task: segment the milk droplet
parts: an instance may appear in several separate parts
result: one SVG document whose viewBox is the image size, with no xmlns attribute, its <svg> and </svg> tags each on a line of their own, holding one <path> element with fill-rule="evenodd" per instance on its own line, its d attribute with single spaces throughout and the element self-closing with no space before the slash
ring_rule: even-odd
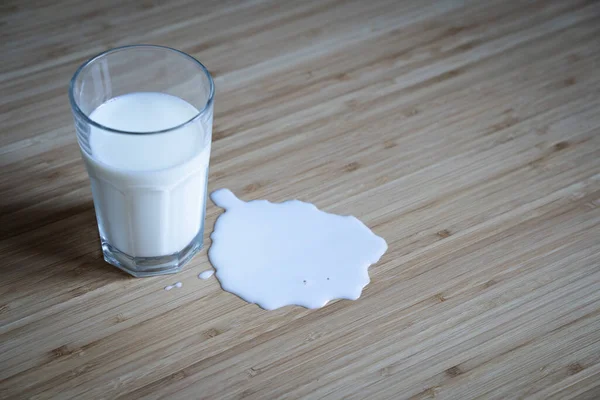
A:
<svg viewBox="0 0 600 400">
<path fill-rule="evenodd" d="M 227 189 L 220 189 L 210 195 L 217 206 L 225 208 L 226 212 L 219 216 L 211 236 L 212 242 L 208 255 L 223 289 L 265 309 L 270 310 L 289 305 L 298 305 L 310 308 L 320 308 L 333 299 L 359 299 L 363 289 L 369 282 L 368 267 L 379 260 L 387 249 L 387 243 L 354 217 L 331 214 L 322 211 L 312 204 L 294 200 L 275 204 L 265 200 L 243 202 Z"/>
<path fill-rule="evenodd" d="M 199 278 L 205 280 L 209 278 L 214 274 L 214 270 L 206 270 L 208 271 L 204 271 L 198 275 Z"/>
<path fill-rule="evenodd" d="M 181 282 L 177 282 L 177 283 L 165 287 L 164 290 L 168 291 L 173 289 L 174 288 L 180 288 L 182 287 L 182 283 Z"/>
</svg>

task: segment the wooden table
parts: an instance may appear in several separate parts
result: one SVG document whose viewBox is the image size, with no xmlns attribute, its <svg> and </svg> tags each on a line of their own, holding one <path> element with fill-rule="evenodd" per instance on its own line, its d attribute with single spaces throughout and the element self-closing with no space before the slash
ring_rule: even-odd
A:
<svg viewBox="0 0 600 400">
<path fill-rule="evenodd" d="M 289 398 L 414 399 L 600 398 L 600 1 L 534 1 L 342 0 L 286 1 L 82 1 L 44 2 L 5 0 L 0 7 L 1 62 L 0 67 L 0 390 L 1 398 L 254 399 Z M 355 215 L 388 241 L 389 251 L 370 271 L 372 280 L 358 301 L 337 301 L 317 311 L 289 306 L 269 313 L 220 289 L 217 279 L 198 280 L 198 273 L 210 268 L 205 249 L 178 275 L 134 280 L 102 260 L 88 179 L 77 146 L 67 96 L 67 83 L 77 66 L 90 56 L 111 47 L 133 43 L 172 45 L 201 59 L 214 74 L 217 90 L 209 190 L 228 187 L 244 199 L 304 199 L 329 212 Z M 208 204 L 206 246 L 215 220 L 222 210 Z M 181 280 L 183 288 L 164 292 L 164 286 Z"/>
</svg>

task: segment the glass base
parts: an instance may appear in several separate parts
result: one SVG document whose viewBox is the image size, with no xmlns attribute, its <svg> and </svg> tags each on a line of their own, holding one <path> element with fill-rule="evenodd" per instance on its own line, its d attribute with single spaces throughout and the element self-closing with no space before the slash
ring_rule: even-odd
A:
<svg viewBox="0 0 600 400">
<path fill-rule="evenodd" d="M 136 277 L 147 277 L 168 274 L 173 274 L 179 272 L 188 261 L 202 248 L 203 240 L 203 230 L 201 229 L 197 236 L 183 249 L 177 253 L 169 255 L 156 257 L 132 257 L 118 250 L 104 240 L 102 240 L 102 248 L 105 261 L 114 266 Z"/>
</svg>

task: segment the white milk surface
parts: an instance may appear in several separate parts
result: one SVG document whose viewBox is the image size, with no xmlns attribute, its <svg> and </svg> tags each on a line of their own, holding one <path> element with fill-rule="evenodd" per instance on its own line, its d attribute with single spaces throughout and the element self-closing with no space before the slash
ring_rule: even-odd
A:
<svg viewBox="0 0 600 400">
<path fill-rule="evenodd" d="M 133 257 L 153 257 L 173 254 L 183 249 L 193 240 L 201 228 L 208 166 L 210 154 L 210 132 L 205 132 L 198 121 L 174 131 L 160 134 L 119 134 L 92 127 L 89 139 L 92 157 L 81 151 L 90 176 L 95 207 L 101 234 L 113 247 Z M 102 125 L 114 129 L 132 132 L 150 132 L 172 128 L 193 118 L 199 112 L 194 106 L 177 97 L 161 93 L 143 92 L 119 96 L 104 103 L 91 113 L 90 118 Z"/>
<path fill-rule="evenodd" d="M 218 217 L 212 237 L 212 243 L 208 255 L 223 289 L 265 309 L 270 310 L 289 305 L 296 305 L 317 309 L 333 299 L 359 299 L 363 288 L 369 283 L 368 267 L 379 260 L 388 248 L 386 242 L 353 216 L 342 216 L 323 212 L 312 204 L 295 200 L 282 203 L 273 203 L 263 200 L 244 202 L 227 189 L 221 189 L 212 193 L 211 197 L 215 204 L 227 211 Z"/>
</svg>

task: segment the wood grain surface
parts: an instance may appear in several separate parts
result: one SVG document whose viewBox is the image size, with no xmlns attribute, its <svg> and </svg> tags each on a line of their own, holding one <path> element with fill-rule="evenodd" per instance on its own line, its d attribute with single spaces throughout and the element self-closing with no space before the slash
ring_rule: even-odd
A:
<svg viewBox="0 0 600 400">
<path fill-rule="evenodd" d="M 4 0 L 0 6 L 0 397 L 46 399 L 238 399 L 304 398 L 311 399 L 507 399 L 600 399 L 600 1 L 319 0 L 301 1 L 249 0 L 38 1 Z M 358 301 L 336 301 L 317 311 L 290 306 L 269 313 L 220 289 L 217 279 L 198 280 L 198 273 L 210 268 L 205 249 L 178 275 L 134 280 L 102 260 L 88 179 L 77 145 L 67 97 L 67 84 L 78 65 L 98 51 L 130 43 L 154 43 L 178 48 L 199 58 L 214 74 L 217 90 L 209 190 L 228 187 L 244 199 L 302 200 L 334 213 L 355 215 L 388 241 L 389 251 L 370 271 L 372 280 Z M 206 246 L 216 217 L 223 211 L 208 204 Z M 184 287 L 166 292 L 164 286 L 181 280 Z"/>
</svg>

